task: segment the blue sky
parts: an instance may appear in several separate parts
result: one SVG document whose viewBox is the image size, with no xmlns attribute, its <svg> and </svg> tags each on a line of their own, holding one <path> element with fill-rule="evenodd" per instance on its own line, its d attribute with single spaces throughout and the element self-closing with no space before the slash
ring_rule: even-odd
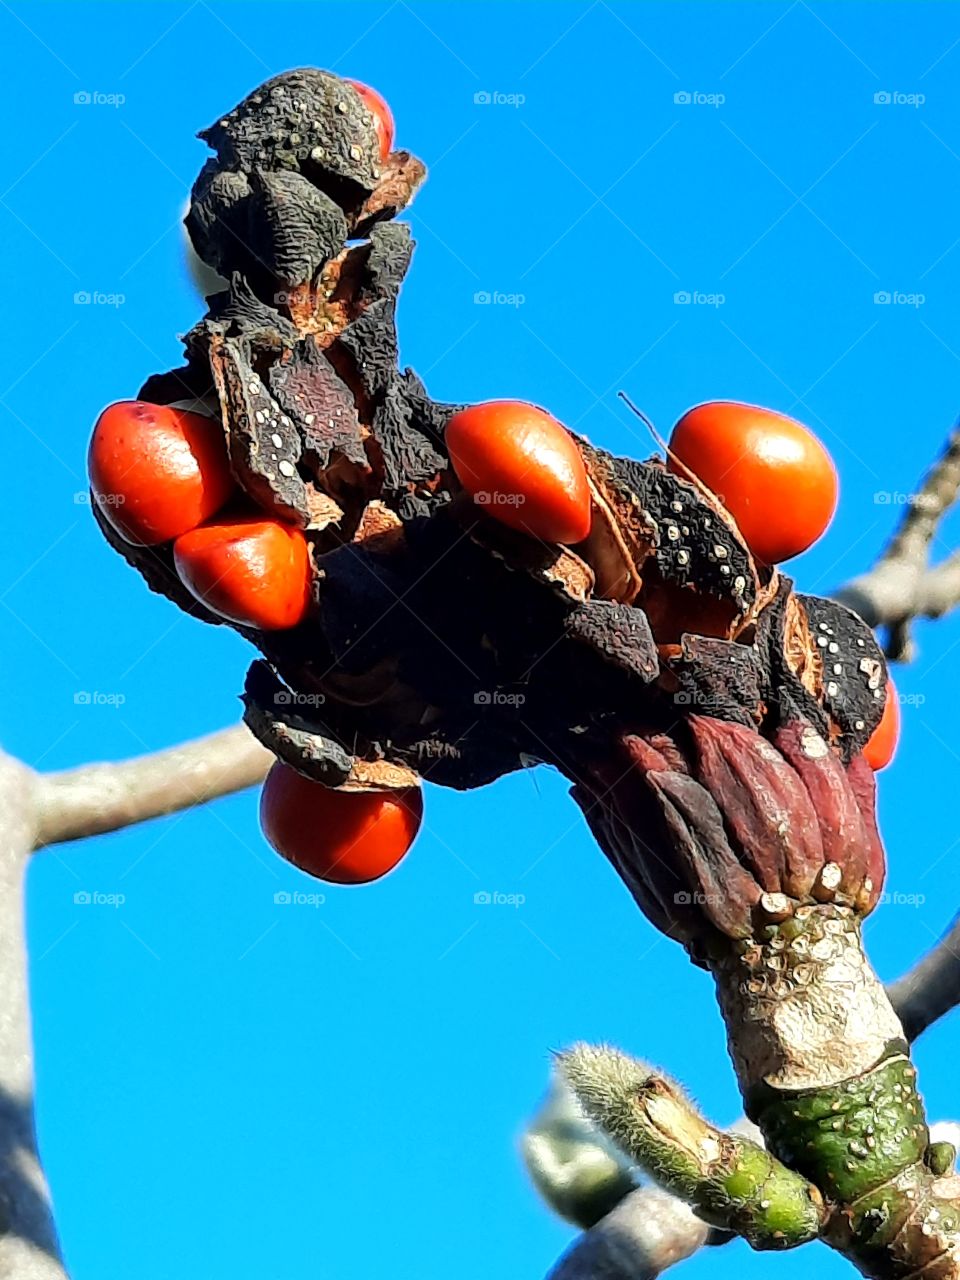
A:
<svg viewBox="0 0 960 1280">
<path fill-rule="evenodd" d="M 842 479 L 841 511 L 826 538 L 792 567 L 803 588 L 827 592 L 871 562 L 957 413 L 960 340 L 958 231 L 960 8 L 948 5 L 776 4 L 197 4 L 19 4 L 0 7 L 9 103 L 0 209 L 8 315 L 0 412 L 10 446 L 3 588 L 3 745 L 43 770 L 141 753 L 232 722 L 249 652 L 236 636 L 177 615 L 104 545 L 83 502 L 85 442 L 100 408 L 179 360 L 177 340 L 203 309 L 184 269 L 177 219 L 205 150 L 194 135 L 266 77 L 295 65 L 319 65 L 376 85 L 394 107 L 400 144 L 422 155 L 432 172 L 409 215 L 419 247 L 400 302 L 402 353 L 439 399 L 534 399 L 605 447 L 644 457 L 651 444 L 615 398 L 624 387 L 665 434 L 684 408 L 709 398 L 762 402 L 809 422 L 833 450 Z M 717 1120 L 733 1118 L 739 1104 L 709 981 L 641 918 L 590 839 L 561 778 L 540 770 L 464 796 L 428 788 L 426 831 L 398 873 L 363 891 L 329 889 L 320 906 L 277 907 L 275 892 L 316 887 L 270 853 L 258 831 L 254 795 L 36 857 L 29 879 L 29 920 L 41 1138 L 69 1263 L 77 1279 L 352 1280 L 542 1276 L 572 1233 L 540 1207 L 516 1159 L 515 1138 L 544 1085 L 548 1050 L 579 1037 L 611 1039 L 680 1076 Z M 896 677 L 905 698 L 903 748 L 880 788 L 893 900 L 867 923 L 868 946 L 883 977 L 899 974 L 950 920 L 960 896 L 955 820 L 960 616 L 917 627 L 918 661 Z M 955 1108 L 956 1022 L 929 1032 L 916 1054 L 933 1117 Z M 737 1243 L 686 1264 L 689 1276 L 808 1275 L 810 1250 L 770 1261 Z M 524 896 L 522 907 L 475 906 L 479 890 Z M 123 896 L 120 906 L 76 906 L 80 891 Z M 847 1273 L 846 1265 L 814 1245 L 822 1273 Z M 937 556 L 956 545 L 960 518 L 944 526 Z"/>
</svg>

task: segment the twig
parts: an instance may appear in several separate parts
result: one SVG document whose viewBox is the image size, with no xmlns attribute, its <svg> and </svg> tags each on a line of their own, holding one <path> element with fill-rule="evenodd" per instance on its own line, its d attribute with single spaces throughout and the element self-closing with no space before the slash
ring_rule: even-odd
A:
<svg viewBox="0 0 960 1280">
<path fill-rule="evenodd" d="M 548 1280 L 653 1280 L 668 1268 L 696 1253 L 712 1236 L 711 1228 L 680 1199 L 651 1185 L 633 1191 L 595 1227 L 579 1236 L 549 1274 Z"/>
<path fill-rule="evenodd" d="M 920 616 L 935 618 L 941 616 L 955 606 L 960 599 L 960 553 L 954 552 L 951 556 L 935 567 L 928 569 L 921 582 L 918 592 L 918 612 Z"/>
<path fill-rule="evenodd" d="M 241 724 L 169 749 L 119 763 L 95 764 L 38 778 L 36 790 L 37 820 L 36 846 L 57 844 L 123 828 L 162 815 L 188 808 L 254 785 L 263 779 L 274 757 Z"/>
<path fill-rule="evenodd" d="M 956 553 L 939 565 L 930 567 L 931 546 L 942 518 L 956 501 L 960 490 L 960 428 L 959 424 L 950 434 L 943 452 L 925 478 L 919 490 L 911 495 L 900 525 L 873 568 L 836 591 L 834 597 L 852 608 L 872 627 L 887 628 L 887 656 L 905 662 L 912 654 L 909 632 L 911 620 L 920 617 L 937 617 L 960 604 L 960 557 Z"/>
<path fill-rule="evenodd" d="M 908 973 L 888 986 L 888 993 L 902 1023 L 908 1039 L 912 1041 L 933 1023 L 960 1003 L 960 914 L 940 940 Z"/>
</svg>

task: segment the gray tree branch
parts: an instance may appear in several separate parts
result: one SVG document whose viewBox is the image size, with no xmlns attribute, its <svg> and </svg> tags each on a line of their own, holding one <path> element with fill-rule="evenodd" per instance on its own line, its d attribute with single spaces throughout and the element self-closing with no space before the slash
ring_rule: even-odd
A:
<svg viewBox="0 0 960 1280">
<path fill-rule="evenodd" d="M 960 1002 L 960 915 L 958 915 L 938 943 L 906 974 L 888 986 L 888 993 L 909 1040 L 913 1041 L 926 1029 Z"/>
<path fill-rule="evenodd" d="M 4 994 L 0 1006 L 0 1280 L 66 1280 L 34 1126 L 34 1084 L 24 920 L 24 882 L 30 855 L 36 848 L 113 830 L 202 803 L 260 782 L 273 758 L 241 724 L 227 730 L 144 757 L 115 764 L 97 764 L 42 777 L 17 761 L 0 754 L 0 988 Z"/>
<path fill-rule="evenodd" d="M 594 1227 L 577 1238 L 551 1271 L 548 1280 L 653 1280 L 669 1267 L 693 1255 L 715 1234 L 683 1201 L 653 1185 L 646 1185 L 630 1193 Z"/>
<path fill-rule="evenodd" d="M 0 941 L 0 985 L 4 994 L 0 1014 L 0 1279 L 5 1280 L 65 1280 L 50 1203 L 49 1193 L 38 1154 L 33 1113 L 33 1064 L 23 912 L 23 886 L 27 864 L 35 842 L 34 775 L 18 762 L 0 755 Z"/>
<path fill-rule="evenodd" d="M 887 655 L 903 662 L 911 656 L 909 629 L 914 618 L 940 616 L 960 603 L 960 557 L 956 552 L 939 565 L 930 566 L 932 545 L 943 517 L 956 501 L 960 490 L 960 428 L 959 424 L 952 431 L 940 456 L 928 473 L 917 491 L 909 496 L 903 517 L 891 540 L 873 567 L 835 592 L 835 598 L 855 610 L 872 627 L 884 627 L 887 631 Z"/>
<path fill-rule="evenodd" d="M 36 846 L 53 845 L 111 831 L 200 804 L 261 782 L 274 758 L 242 724 L 159 752 L 118 763 L 93 764 L 65 772 L 41 776 L 36 781 Z"/>
</svg>

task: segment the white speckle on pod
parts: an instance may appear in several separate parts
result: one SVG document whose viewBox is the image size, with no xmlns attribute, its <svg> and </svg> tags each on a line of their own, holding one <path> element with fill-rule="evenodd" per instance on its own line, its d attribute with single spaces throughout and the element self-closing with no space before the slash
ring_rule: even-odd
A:
<svg viewBox="0 0 960 1280">
<path fill-rule="evenodd" d="M 812 759 L 823 759 L 827 754 L 829 749 L 823 737 L 810 725 L 805 725 L 802 731 L 800 744 L 803 754 Z"/>
</svg>

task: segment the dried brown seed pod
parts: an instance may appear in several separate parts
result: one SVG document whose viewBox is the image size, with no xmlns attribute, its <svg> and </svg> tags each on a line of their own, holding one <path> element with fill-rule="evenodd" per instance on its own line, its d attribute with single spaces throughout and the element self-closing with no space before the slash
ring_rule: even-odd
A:
<svg viewBox="0 0 960 1280">
<path fill-rule="evenodd" d="M 220 417 L 243 501 L 306 529 L 315 565 L 314 611 L 288 633 L 241 632 L 262 651 L 246 689 L 248 722 L 282 759 L 335 786 L 370 769 L 415 769 L 447 786 L 471 787 L 541 759 L 577 780 L 577 795 L 603 847 L 653 921 L 700 956 L 704 937 L 720 932 L 742 937 L 761 891 L 799 901 L 830 890 L 869 908 L 881 885 L 883 854 L 872 813 L 871 780 L 856 761 L 879 716 L 884 667 L 871 633 L 849 610 L 795 592 L 789 578 L 756 564 L 734 520 L 710 492 L 668 471 L 661 459 L 620 459 L 575 437 L 591 481 L 592 534 L 574 550 L 545 546 L 497 524 L 464 499 L 449 465 L 443 432 L 459 406 L 434 402 L 414 372 L 398 368 L 396 300 L 413 254 L 409 228 L 391 222 L 423 178 L 423 165 L 402 151 L 381 162 L 371 118 L 351 86 L 330 73 L 306 69 L 272 79 L 202 135 L 215 151 L 196 184 L 188 224 L 198 251 L 230 280 L 185 338 L 186 365 L 148 380 L 141 395 Z M 217 622 L 178 581 L 167 548 L 117 547 L 155 589 L 198 618 Z M 822 736 L 829 762 L 812 767 L 790 734 L 800 720 Z M 701 901 L 723 883 L 724 902 Z M 833 891 L 824 865 L 842 869 Z"/>
</svg>

